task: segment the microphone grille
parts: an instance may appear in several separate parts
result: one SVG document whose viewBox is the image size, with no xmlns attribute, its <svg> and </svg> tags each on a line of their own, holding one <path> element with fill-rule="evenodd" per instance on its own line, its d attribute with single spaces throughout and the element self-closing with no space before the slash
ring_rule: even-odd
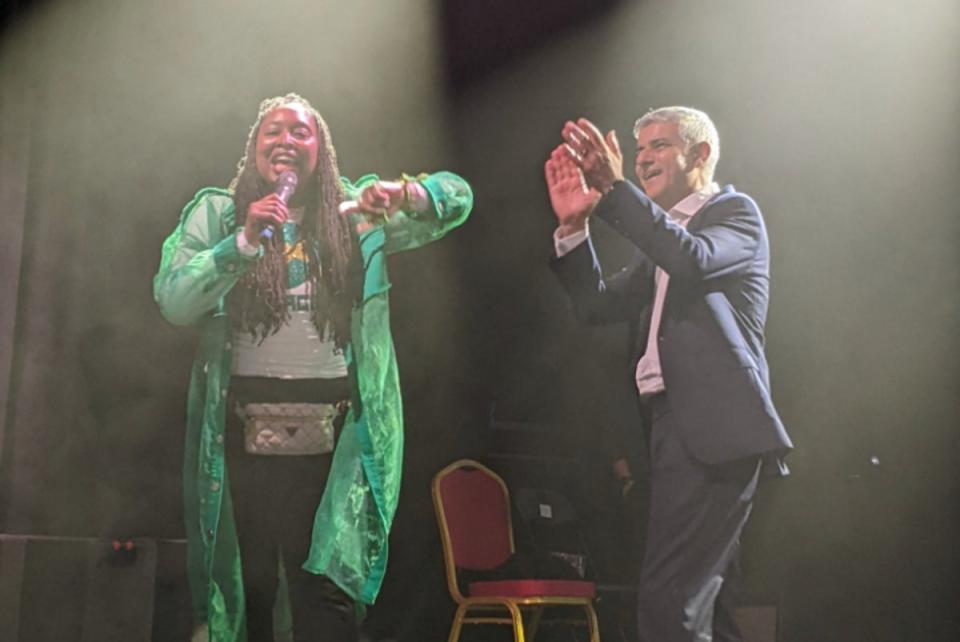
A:
<svg viewBox="0 0 960 642">
<path fill-rule="evenodd" d="M 298 180 L 298 176 L 295 171 L 286 170 L 278 176 L 274 189 L 275 193 L 287 204 L 296 191 Z"/>
<path fill-rule="evenodd" d="M 296 172 L 291 170 L 286 170 L 278 176 L 277 183 L 277 187 L 286 187 L 295 188 L 298 183 L 298 176 Z"/>
</svg>

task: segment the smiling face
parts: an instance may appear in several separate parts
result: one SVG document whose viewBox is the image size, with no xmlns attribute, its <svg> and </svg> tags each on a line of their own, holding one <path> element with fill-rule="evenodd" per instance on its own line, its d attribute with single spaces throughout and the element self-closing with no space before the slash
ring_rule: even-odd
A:
<svg viewBox="0 0 960 642">
<path fill-rule="evenodd" d="M 661 207 L 668 210 L 692 193 L 704 187 L 703 167 L 705 159 L 709 154 L 709 144 L 700 142 L 688 149 L 680 136 L 678 124 L 673 122 L 652 122 L 637 132 L 637 155 L 635 163 L 635 170 L 641 186 L 646 195 Z"/>
<path fill-rule="evenodd" d="M 296 172 L 301 180 L 316 171 L 319 145 L 317 125 L 312 113 L 302 105 L 292 103 L 272 110 L 264 116 L 258 129 L 256 141 L 256 166 L 260 176 L 270 183 L 275 183 L 279 175 L 285 171 L 291 170 Z"/>
</svg>

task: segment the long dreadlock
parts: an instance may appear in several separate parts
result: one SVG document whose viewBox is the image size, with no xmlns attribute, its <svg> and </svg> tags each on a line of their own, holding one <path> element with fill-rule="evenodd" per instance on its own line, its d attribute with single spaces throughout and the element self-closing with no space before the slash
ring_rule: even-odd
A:
<svg viewBox="0 0 960 642">
<path fill-rule="evenodd" d="M 335 343 L 342 348 L 350 339 L 350 312 L 360 291 L 355 245 L 348 222 L 339 213 L 339 206 L 344 198 L 336 156 L 327 124 L 307 100 L 296 94 L 292 93 L 261 101 L 257 118 L 250 131 L 243 156 L 237 165 L 238 173 L 230 184 L 239 225 L 243 225 L 250 204 L 272 192 L 274 187 L 260 176 L 255 163 L 257 133 L 263 118 L 275 109 L 293 104 L 302 106 L 315 117 L 319 138 L 317 166 L 312 183 L 301 178 L 300 190 L 305 194 L 305 213 L 301 230 L 312 309 L 312 320 L 322 337 L 328 326 Z M 264 254 L 241 279 L 228 296 L 227 305 L 235 328 L 250 333 L 254 339 L 260 341 L 277 332 L 291 317 L 286 304 L 287 270 L 282 234 L 275 234 L 269 239 L 263 239 Z"/>
</svg>

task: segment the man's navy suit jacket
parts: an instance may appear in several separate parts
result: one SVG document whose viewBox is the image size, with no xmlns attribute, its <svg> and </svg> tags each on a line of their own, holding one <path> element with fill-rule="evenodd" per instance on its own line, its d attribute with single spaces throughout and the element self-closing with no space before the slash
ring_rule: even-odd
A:
<svg viewBox="0 0 960 642">
<path fill-rule="evenodd" d="M 640 321 L 637 359 L 645 350 L 654 293 L 654 265 L 671 275 L 658 334 L 660 360 L 667 396 L 689 453 L 698 460 L 711 465 L 756 455 L 781 456 L 793 447 L 771 400 L 763 333 L 769 298 L 769 249 L 765 226 L 760 211 L 752 199 L 728 186 L 715 195 L 683 228 L 633 184 L 623 180 L 599 201 L 593 216 L 604 220 L 642 252 L 636 263 L 605 279 L 590 240 L 550 264 L 572 299 L 578 318 L 587 323 Z"/>
</svg>

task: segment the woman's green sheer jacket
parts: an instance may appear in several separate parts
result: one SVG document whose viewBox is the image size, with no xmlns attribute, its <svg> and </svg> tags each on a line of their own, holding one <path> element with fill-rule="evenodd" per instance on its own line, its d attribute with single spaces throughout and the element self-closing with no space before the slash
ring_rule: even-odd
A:
<svg viewBox="0 0 960 642">
<path fill-rule="evenodd" d="M 472 190 L 463 179 L 447 171 L 426 176 L 420 181 L 431 197 L 427 212 L 396 212 L 389 220 L 357 235 L 364 272 L 362 298 L 351 314 L 351 341 L 346 353 L 352 385 L 352 403 L 334 453 L 329 478 L 315 518 L 310 555 L 303 565 L 306 570 L 328 576 L 359 603 L 372 604 L 381 586 L 386 566 L 388 536 L 397 504 L 402 471 L 403 421 L 397 366 L 390 330 L 386 254 L 418 247 L 440 238 L 465 220 L 473 206 Z M 178 226 L 163 244 L 161 264 L 154 280 L 154 296 L 166 320 L 176 325 L 199 325 L 201 334 L 189 385 L 183 483 L 189 576 L 196 620 L 208 623 L 210 642 L 234 642 L 244 639 L 244 604 L 238 546 L 224 457 L 224 427 L 231 368 L 231 324 L 223 301 L 226 295 L 256 259 L 243 256 L 236 247 L 236 216 L 230 192 L 216 188 L 205 188 L 184 208 Z M 378 178 L 370 174 L 353 183 L 343 179 L 347 199 L 355 198 Z"/>
</svg>

